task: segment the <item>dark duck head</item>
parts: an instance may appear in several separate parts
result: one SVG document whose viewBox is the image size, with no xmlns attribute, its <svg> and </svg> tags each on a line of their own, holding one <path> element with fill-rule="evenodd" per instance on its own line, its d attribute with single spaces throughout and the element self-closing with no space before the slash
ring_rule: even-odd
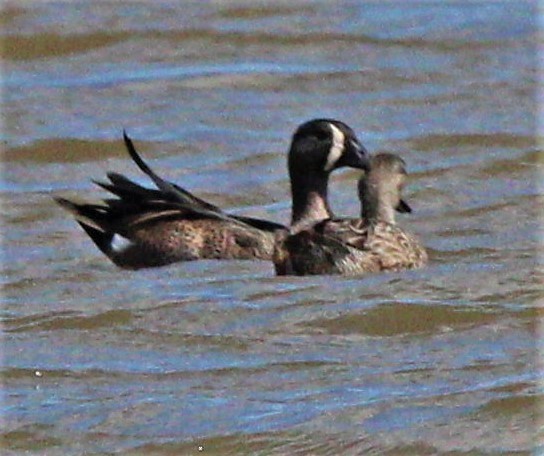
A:
<svg viewBox="0 0 544 456">
<path fill-rule="evenodd" d="M 292 211 L 291 230 L 295 231 L 332 216 L 327 196 L 329 176 L 331 172 L 339 168 L 346 167 L 358 168 L 369 172 L 370 163 L 367 151 L 360 143 L 352 129 L 344 123 L 336 120 L 328 119 L 314 119 L 299 126 L 293 136 L 288 158 L 288 164 L 293 205 Z"/>
</svg>

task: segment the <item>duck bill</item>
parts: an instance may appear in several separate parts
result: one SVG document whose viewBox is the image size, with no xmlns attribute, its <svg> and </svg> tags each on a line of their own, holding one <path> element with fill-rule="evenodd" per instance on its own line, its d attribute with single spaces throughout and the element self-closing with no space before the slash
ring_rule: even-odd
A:
<svg viewBox="0 0 544 456">
<path fill-rule="evenodd" d="M 348 167 L 360 169 L 365 170 L 366 172 L 370 171 L 370 162 L 369 155 L 367 151 L 363 146 L 358 143 L 354 141 L 350 141 L 346 146 L 345 150 L 341 157 L 337 163 L 337 168 L 342 167 Z"/>
<path fill-rule="evenodd" d="M 397 212 L 402 213 L 410 213 L 412 212 L 412 208 L 410 206 L 405 200 L 401 199 L 395 209 L 396 209 Z"/>
</svg>

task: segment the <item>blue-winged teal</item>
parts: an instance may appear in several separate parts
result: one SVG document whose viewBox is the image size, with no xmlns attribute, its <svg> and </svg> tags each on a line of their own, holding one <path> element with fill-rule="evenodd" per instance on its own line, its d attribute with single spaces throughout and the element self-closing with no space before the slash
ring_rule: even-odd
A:
<svg viewBox="0 0 544 456">
<path fill-rule="evenodd" d="M 130 269 L 161 266 L 175 262 L 202 259 L 272 259 L 276 231 L 288 232 L 285 226 L 269 221 L 228 214 L 217 207 L 193 195 L 185 189 L 164 180 L 154 173 L 138 154 L 128 136 L 124 134 L 125 144 L 132 158 L 141 170 L 153 180 L 158 189 L 145 188 L 116 173 L 108 173 L 109 183 L 95 182 L 116 196 L 97 204 L 82 204 L 63 198 L 55 198 L 58 203 L 73 214 L 78 222 L 102 252 L 119 267 Z M 354 133 L 346 124 L 332 119 L 315 119 L 301 125 L 294 134 L 288 156 L 288 164 L 293 202 L 292 213 L 292 224 L 297 229 L 331 217 L 332 213 L 327 200 L 327 189 L 330 172 L 341 167 L 368 169 L 369 163 L 365 149 L 361 146 Z"/>
<path fill-rule="evenodd" d="M 277 275 L 358 274 L 383 271 L 394 271 L 421 267 L 427 263 L 427 254 L 416 238 L 395 224 L 395 210 L 402 212 L 411 212 L 411 208 L 400 196 L 406 177 L 405 162 L 398 156 L 391 154 L 379 154 L 371 158 L 371 170 L 360 178 L 358 189 L 361 206 L 361 219 L 324 220 L 308 228 L 289 234 L 282 232 L 278 233 L 273 259 Z"/>
</svg>

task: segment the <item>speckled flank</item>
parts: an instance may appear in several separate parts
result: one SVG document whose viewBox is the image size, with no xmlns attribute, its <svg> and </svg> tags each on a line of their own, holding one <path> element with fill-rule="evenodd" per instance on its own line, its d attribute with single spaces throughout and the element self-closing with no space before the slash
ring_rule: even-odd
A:
<svg viewBox="0 0 544 456">
<path fill-rule="evenodd" d="M 254 259 L 269 260 L 272 256 L 274 237 L 273 233 L 241 226 L 224 221 L 206 219 L 196 220 L 181 220 L 174 220 L 160 221 L 148 226 L 144 225 L 131 229 L 128 235 L 132 241 L 131 248 L 111 256 L 112 261 L 120 267 L 133 268 L 159 266 L 182 261 L 188 261 L 202 259 Z"/>
<path fill-rule="evenodd" d="M 424 266 L 428 260 L 427 254 L 416 238 L 395 224 L 394 211 L 401 201 L 401 191 L 406 173 L 401 158 L 390 154 L 380 154 L 373 158 L 371 172 L 360 179 L 365 181 L 359 184 L 360 198 L 363 202 L 361 219 L 325 220 L 295 234 L 278 236 L 273 259 L 277 275 L 304 275 L 337 274 L 349 275 L 418 268 Z"/>
<path fill-rule="evenodd" d="M 108 173 L 109 182 L 95 182 L 118 199 L 108 199 L 99 204 L 81 204 L 62 198 L 56 198 L 58 203 L 73 214 L 78 222 L 104 254 L 117 266 L 128 269 L 163 266 L 171 263 L 204 259 L 241 259 L 272 260 L 275 231 L 287 232 L 287 228 L 274 222 L 227 214 L 217 207 L 193 195 L 186 190 L 161 178 L 140 157 L 129 137 L 124 133 L 125 144 L 130 155 L 136 164 L 156 185 L 158 189 L 147 189 L 119 174 Z M 302 124 L 294 134 L 289 154 L 289 168 L 294 198 L 293 212 L 302 224 L 309 224 L 325 219 L 331 215 L 327 200 L 327 185 L 330 171 L 342 166 L 367 167 L 368 160 L 351 129 L 346 125 L 335 120 L 317 119 Z M 348 164 L 340 164 L 341 158 L 348 156 Z M 323 170 L 325 162 L 332 169 Z"/>
</svg>

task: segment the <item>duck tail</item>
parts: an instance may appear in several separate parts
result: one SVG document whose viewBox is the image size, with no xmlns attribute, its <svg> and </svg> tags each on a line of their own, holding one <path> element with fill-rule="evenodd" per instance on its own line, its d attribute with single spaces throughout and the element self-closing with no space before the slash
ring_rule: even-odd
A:
<svg viewBox="0 0 544 456">
<path fill-rule="evenodd" d="M 95 204 L 77 203 L 61 197 L 54 197 L 54 200 L 62 207 L 73 215 L 78 223 L 89 236 L 98 248 L 107 256 L 111 258 L 113 251 L 113 240 L 115 233 L 109 228 L 109 224 L 107 218 L 107 207 Z"/>
</svg>

